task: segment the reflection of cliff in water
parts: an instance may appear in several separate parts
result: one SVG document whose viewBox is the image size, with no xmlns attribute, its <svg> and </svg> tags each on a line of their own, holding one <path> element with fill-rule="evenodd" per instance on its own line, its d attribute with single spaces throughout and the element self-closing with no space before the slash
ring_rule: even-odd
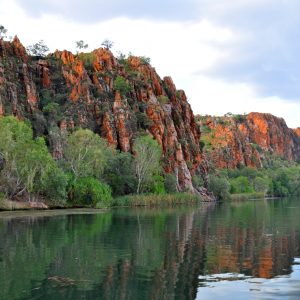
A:
<svg viewBox="0 0 300 300">
<path fill-rule="evenodd" d="M 280 211 L 276 211 L 276 205 L 271 202 L 270 205 L 263 202 L 257 206 L 250 203 L 246 210 L 232 206 L 220 207 L 215 210 L 211 207 L 203 211 L 187 214 L 176 219 L 176 231 L 165 231 L 166 243 L 160 266 L 154 270 L 151 279 L 148 278 L 148 282 L 142 289 L 150 289 L 145 294 L 150 295 L 149 299 L 195 299 L 198 286 L 202 284 L 198 281 L 199 275 L 220 274 L 220 273 L 240 273 L 258 278 L 271 278 L 278 275 L 291 274 L 293 258 L 300 255 L 300 227 L 281 226 L 287 223 L 297 225 L 297 219 L 295 215 L 286 216 L 288 219 L 283 219 L 275 214 L 280 213 Z M 120 261 L 119 264 L 109 268 L 101 285 L 105 295 L 110 299 L 126 297 L 136 288 L 142 288 L 138 286 L 133 289 L 134 279 L 138 274 L 134 274 L 134 266 L 131 264 L 135 262 L 129 260 Z M 239 212 L 240 216 L 233 216 L 237 212 L 237 209 L 242 209 L 242 212 Z"/>
<path fill-rule="evenodd" d="M 198 286 L 203 285 L 203 279 L 199 279 L 200 275 L 227 273 L 240 273 L 256 277 L 271 278 L 277 275 L 290 274 L 293 257 L 300 256 L 300 237 L 299 208 L 291 209 L 292 201 L 265 202 L 264 201 L 216 205 L 212 204 L 197 208 L 157 209 L 118 210 L 92 215 L 74 215 L 45 218 L 29 218 L 0 220 L 0 299 L 29 299 L 42 297 L 46 299 L 195 299 Z"/>
</svg>

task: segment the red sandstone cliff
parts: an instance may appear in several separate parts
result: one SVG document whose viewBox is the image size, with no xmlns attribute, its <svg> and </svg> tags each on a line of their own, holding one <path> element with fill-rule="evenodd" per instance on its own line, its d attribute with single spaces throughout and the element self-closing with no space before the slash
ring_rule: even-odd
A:
<svg viewBox="0 0 300 300">
<path fill-rule="evenodd" d="M 109 143 L 123 151 L 130 151 L 135 137 L 142 131 L 151 134 L 161 145 L 164 155 L 163 159 L 165 170 L 177 174 L 179 190 L 193 189 L 192 185 L 191 176 L 201 164 L 202 156 L 199 144 L 200 136 L 200 130 L 194 119 L 194 115 L 183 91 L 178 91 L 170 77 L 166 77 L 162 80 L 151 66 L 141 58 L 135 56 L 120 60 L 116 59 L 110 51 L 102 48 L 95 50 L 91 53 L 82 53 L 75 55 L 67 51 L 57 51 L 45 58 L 28 56 L 25 49 L 17 37 L 11 42 L 0 40 L 0 115 L 12 114 L 22 119 L 30 119 L 36 135 L 45 135 L 54 157 L 58 159 L 62 157 L 63 142 L 67 133 L 77 127 L 89 128 L 107 139 Z M 127 88 L 125 92 L 117 89 L 116 82 L 119 77 Z"/>
<path fill-rule="evenodd" d="M 287 127 L 285 121 L 281 118 L 276 117 L 270 114 L 262 113 L 251 113 L 247 115 L 229 115 L 222 117 L 198 116 L 197 120 L 202 129 L 202 142 L 209 158 L 213 161 L 214 165 L 219 168 L 235 168 L 241 166 L 262 167 L 264 162 L 272 155 L 277 156 L 290 161 L 299 160 L 300 156 L 300 133 L 299 128 L 294 130 Z"/>
</svg>

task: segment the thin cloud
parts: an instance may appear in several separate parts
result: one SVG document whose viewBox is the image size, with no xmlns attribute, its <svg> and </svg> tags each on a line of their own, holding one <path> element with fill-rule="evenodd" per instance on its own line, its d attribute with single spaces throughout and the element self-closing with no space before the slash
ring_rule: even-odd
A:
<svg viewBox="0 0 300 300">
<path fill-rule="evenodd" d="M 141 19 L 145 18 L 153 20 L 188 20 L 196 18 L 198 16 L 197 12 L 198 5 L 196 0 L 165 0 L 161 1 L 135 0 L 112 0 L 108 1 L 100 0 L 90 0 L 82 1 L 66 0 L 62 1 L 54 0 L 25 0 L 17 0 L 18 4 L 31 16 L 35 17 L 39 17 L 46 13 L 51 14 L 60 15 L 70 20 L 85 23 L 92 23 L 109 20 L 110 19 L 124 17 L 136 19 Z"/>
</svg>

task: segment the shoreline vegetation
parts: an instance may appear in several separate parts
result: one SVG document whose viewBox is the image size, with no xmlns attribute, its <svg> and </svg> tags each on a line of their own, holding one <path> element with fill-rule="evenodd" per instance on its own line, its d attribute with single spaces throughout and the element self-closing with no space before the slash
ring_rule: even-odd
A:
<svg viewBox="0 0 300 300">
<path fill-rule="evenodd" d="M 99 206 L 95 207 L 87 205 L 82 205 L 74 206 L 70 205 L 58 206 L 48 206 L 43 202 L 38 201 L 36 202 L 13 201 L 5 199 L 0 199 L 0 212 L 38 210 L 61 210 L 84 209 L 92 209 L 96 211 L 106 209 L 120 208 L 125 207 L 129 208 L 140 207 L 146 207 L 150 208 L 157 207 L 174 207 L 180 205 L 189 205 L 211 203 L 200 198 L 201 196 L 194 194 L 185 192 L 185 193 L 166 194 L 162 195 L 152 194 L 128 195 L 114 198 L 109 206 Z M 228 200 L 233 201 L 267 200 L 274 199 L 282 199 L 282 197 L 269 197 L 262 193 L 250 193 L 246 194 L 240 193 L 242 194 L 231 194 Z"/>
<path fill-rule="evenodd" d="M 110 146 L 105 139 L 87 129 L 78 129 L 69 134 L 63 144 L 64 146 L 59 157 L 54 158 L 51 154 L 44 137 L 35 137 L 32 129 L 27 121 L 21 121 L 12 116 L 0 117 L 0 209 L 5 210 L 87 207 L 104 208 L 123 206 L 170 206 L 182 203 L 205 202 L 210 198 L 180 190 L 175 174 L 165 173 L 161 147 L 153 137 L 145 133 L 139 135 L 135 138 L 133 146 L 133 153 L 124 153 Z M 267 197 L 286 197 L 300 194 L 300 165 L 296 162 L 291 162 L 275 157 L 269 156 L 267 165 L 261 169 L 246 167 L 232 170 L 228 169 L 219 170 L 211 166 L 209 176 L 207 190 L 200 173 L 193 176 L 193 186 L 199 191 L 203 190 L 215 196 L 217 200 L 237 200 L 260 199 Z"/>
<path fill-rule="evenodd" d="M 28 210 L 61 209 L 87 208 L 96 209 L 107 209 L 121 207 L 170 207 L 178 205 L 187 204 L 194 204 L 204 202 L 199 195 L 194 194 L 190 193 L 175 193 L 173 194 L 162 194 L 164 195 L 152 194 L 128 195 L 114 198 L 108 206 L 99 205 L 95 207 L 86 205 L 82 205 L 74 206 L 70 205 L 60 206 L 48 206 L 42 202 L 27 202 L 13 201 L 5 199 L 0 199 L 0 211 Z"/>
</svg>

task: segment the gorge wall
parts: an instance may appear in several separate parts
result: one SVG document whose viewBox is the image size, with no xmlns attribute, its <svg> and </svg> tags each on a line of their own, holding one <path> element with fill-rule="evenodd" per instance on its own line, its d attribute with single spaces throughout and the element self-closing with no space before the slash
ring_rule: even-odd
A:
<svg viewBox="0 0 300 300">
<path fill-rule="evenodd" d="M 193 189 L 191 176 L 201 165 L 203 159 L 199 143 L 200 139 L 200 127 L 195 121 L 194 116 L 183 90 L 177 90 L 170 77 L 160 78 L 153 67 L 142 57 L 115 58 L 110 50 L 102 48 L 97 49 L 90 53 L 73 54 L 67 51 L 58 51 L 45 57 L 32 57 L 27 54 L 25 48 L 16 36 L 11 43 L 0 38 L 0 115 L 14 115 L 20 119 L 29 119 L 37 136 L 44 135 L 54 158 L 61 159 L 63 152 L 63 144 L 67 134 L 78 127 L 89 128 L 103 137 L 112 145 L 123 151 L 131 151 L 134 138 L 141 133 L 149 133 L 156 139 L 163 149 L 163 158 L 165 171 L 176 175 L 179 190 Z M 201 172 L 206 172 L 204 167 Z"/>
<path fill-rule="evenodd" d="M 253 112 L 247 115 L 236 115 L 228 114 L 223 117 L 201 116 L 196 117 L 198 123 L 201 127 L 202 135 L 202 147 L 204 147 L 206 154 L 215 167 L 220 168 L 235 168 L 243 166 L 247 166 L 260 168 L 272 157 L 279 157 L 286 160 L 292 161 L 296 161 L 300 159 L 300 128 L 294 129 L 288 128 L 285 121 L 281 118 L 276 117 L 270 114 Z"/>
</svg>

